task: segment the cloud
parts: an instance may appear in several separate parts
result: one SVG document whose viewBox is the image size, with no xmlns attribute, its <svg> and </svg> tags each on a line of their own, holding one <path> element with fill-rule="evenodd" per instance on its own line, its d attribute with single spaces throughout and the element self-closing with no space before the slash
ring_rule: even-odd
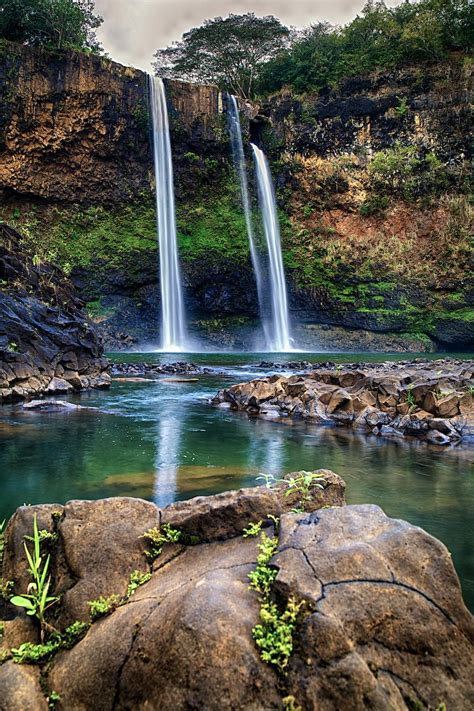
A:
<svg viewBox="0 0 474 711">
<path fill-rule="evenodd" d="M 96 0 L 96 11 L 104 17 L 104 22 L 98 33 L 100 39 L 105 49 L 114 60 L 149 71 L 153 54 L 156 49 L 164 47 L 179 39 L 183 33 L 193 27 L 198 26 L 206 19 L 233 13 L 237 14 L 251 12 L 261 16 L 271 14 L 279 17 L 284 24 L 302 27 L 318 21 L 327 20 L 333 23 L 345 23 L 354 17 L 361 8 L 364 0 L 334 0 L 330 3 L 324 0 L 207 0 Z M 389 1 L 389 6 L 398 3 Z"/>
</svg>

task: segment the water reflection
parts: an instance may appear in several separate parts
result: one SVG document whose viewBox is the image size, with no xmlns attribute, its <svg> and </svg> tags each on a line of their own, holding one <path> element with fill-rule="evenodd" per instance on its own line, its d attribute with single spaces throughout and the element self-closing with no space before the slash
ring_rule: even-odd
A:
<svg viewBox="0 0 474 711">
<path fill-rule="evenodd" d="M 447 544 L 462 580 L 466 598 L 474 607 L 474 547 L 472 543 L 472 510 L 474 506 L 474 479 L 471 472 L 473 450 L 466 447 L 444 449 L 433 445 L 400 439 L 390 441 L 337 428 L 324 428 L 287 418 L 275 421 L 250 418 L 246 415 L 210 408 L 203 398 L 236 379 L 228 375 L 203 377 L 196 384 L 146 383 L 118 383 L 111 391 L 89 394 L 79 402 L 97 407 L 99 411 L 80 410 L 70 414 L 26 413 L 4 409 L 0 413 L 0 522 L 23 503 L 62 502 L 72 498 L 95 498 L 122 495 L 143 497 L 163 506 L 173 501 L 253 485 L 260 471 L 279 477 L 283 472 L 321 468 L 333 469 L 346 480 L 348 503 L 374 503 L 380 505 L 388 515 L 405 519 L 424 528 Z"/>
<path fill-rule="evenodd" d="M 176 416 L 169 410 L 161 413 L 158 420 L 157 434 L 156 473 L 153 489 L 153 501 L 160 507 L 164 507 L 174 502 L 177 497 L 177 485 L 178 467 L 180 460 L 180 448 L 185 420 Z"/>
</svg>

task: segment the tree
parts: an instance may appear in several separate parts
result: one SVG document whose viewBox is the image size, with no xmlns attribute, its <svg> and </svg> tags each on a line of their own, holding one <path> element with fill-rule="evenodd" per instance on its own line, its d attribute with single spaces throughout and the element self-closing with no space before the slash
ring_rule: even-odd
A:
<svg viewBox="0 0 474 711">
<path fill-rule="evenodd" d="M 0 37 L 12 41 L 20 42 L 28 45 L 62 49 L 68 48 L 98 52 L 101 48 L 94 31 L 102 24 L 102 18 L 94 13 L 94 0 L 0 0 Z"/>
<path fill-rule="evenodd" d="M 218 17 L 205 21 L 203 25 L 192 29 L 182 36 L 182 40 L 165 49 L 159 49 L 155 54 L 154 68 L 157 75 L 183 80 L 215 83 L 221 88 L 245 98 L 251 98 L 262 65 L 272 59 L 285 48 L 291 33 L 278 19 L 272 16 L 256 17 L 253 12 L 241 15 L 230 14 L 227 18 Z"/>
</svg>

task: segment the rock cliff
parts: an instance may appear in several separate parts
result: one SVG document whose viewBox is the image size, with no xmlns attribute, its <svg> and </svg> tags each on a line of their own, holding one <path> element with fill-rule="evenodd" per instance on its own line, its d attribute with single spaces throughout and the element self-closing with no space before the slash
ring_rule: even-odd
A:
<svg viewBox="0 0 474 711">
<path fill-rule="evenodd" d="M 468 108 L 472 82 L 470 61 L 457 55 L 442 63 L 354 79 L 315 95 L 296 98 L 284 92 L 243 110 L 244 137 L 259 142 L 271 158 L 280 210 L 284 256 L 296 339 L 302 345 L 355 350 L 421 350 L 469 348 L 473 339 L 472 281 L 469 277 L 469 235 L 472 210 L 466 197 L 469 173 Z M 71 52 L 49 52 L 3 43 L 0 48 L 0 95 L 3 107 L 0 130 L 0 217 L 18 226 L 40 254 L 57 262 L 70 272 L 109 344 L 116 347 L 158 340 L 159 308 L 152 163 L 146 74 L 102 58 Z M 192 329 L 210 341 L 251 347 L 259 314 L 244 222 L 230 157 L 223 100 L 215 87 L 167 81 L 173 149 L 178 226 L 186 298 Z"/>
<path fill-rule="evenodd" d="M 0 403 L 17 401 L 44 393 L 64 393 L 91 387 L 107 387 L 110 383 L 110 377 L 107 372 L 108 362 L 102 355 L 103 349 L 82 308 L 83 304 L 78 297 L 73 286 L 58 269 L 38 262 L 25 248 L 17 232 L 0 224 Z"/>
</svg>

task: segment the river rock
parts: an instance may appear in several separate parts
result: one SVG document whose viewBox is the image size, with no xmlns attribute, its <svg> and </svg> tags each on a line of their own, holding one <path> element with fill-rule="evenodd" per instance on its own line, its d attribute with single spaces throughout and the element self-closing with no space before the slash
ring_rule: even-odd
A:
<svg viewBox="0 0 474 711">
<path fill-rule="evenodd" d="M 416 359 L 410 362 L 367 364 L 358 363 L 345 365 L 343 369 L 319 364 L 313 365 L 313 372 L 288 377 L 277 375 L 232 386 L 219 392 L 212 401 L 216 405 L 229 402 L 231 409 L 245 410 L 252 415 L 267 415 L 269 407 L 274 418 L 279 414 L 310 418 L 321 424 L 349 425 L 360 430 L 364 429 L 377 435 L 390 436 L 395 432 L 448 445 L 472 437 L 474 422 L 474 409 L 471 392 L 474 380 L 474 366 L 472 361 L 461 362 L 448 359 L 429 362 Z M 426 435 L 432 429 L 446 436 Z M 462 410 L 462 423 L 458 418 Z"/>
<path fill-rule="evenodd" d="M 94 623 L 84 638 L 71 649 L 59 653 L 42 670 L 42 685 L 60 695 L 60 709 L 210 709 L 283 709 L 283 698 L 293 697 L 292 705 L 306 709 L 400 710 L 410 708 L 436 708 L 442 701 L 449 710 L 471 708 L 474 701 L 472 674 L 474 630 L 472 618 L 463 604 L 459 583 L 446 547 L 417 527 L 388 517 L 377 506 L 327 506 L 305 514 L 281 514 L 277 551 L 270 563 L 277 572 L 274 591 L 283 607 L 291 597 L 307 605 L 294 634 L 294 643 L 287 674 L 281 678 L 262 660 L 251 635 L 259 620 L 260 598 L 249 586 L 248 575 L 256 566 L 258 540 L 240 536 L 239 511 L 249 511 L 250 489 L 233 493 L 234 517 L 226 531 L 223 498 L 210 497 L 207 513 L 202 498 L 159 511 L 153 504 L 131 499 L 73 502 L 63 508 L 63 518 L 56 522 L 66 556 L 59 541 L 53 578 L 70 575 L 68 593 L 81 586 L 94 596 L 99 590 L 124 594 L 124 584 L 133 568 L 146 569 L 140 534 L 160 516 L 202 537 L 193 545 L 168 545 L 151 569 L 151 578 L 114 612 Z M 1 709 L 5 711 L 45 707 L 37 689 L 38 670 L 7 663 L 0 667 Z M 7 528 L 7 559 L 11 562 L 11 539 L 18 542 L 25 529 L 25 507 L 14 515 Z M 35 511 L 43 523 L 51 507 L 30 507 L 30 518 Z M 250 507 L 256 515 L 267 500 L 268 490 L 261 487 L 261 508 Z M 211 511 L 220 521 L 215 526 Z M 65 596 L 61 606 L 70 604 Z"/>
</svg>

